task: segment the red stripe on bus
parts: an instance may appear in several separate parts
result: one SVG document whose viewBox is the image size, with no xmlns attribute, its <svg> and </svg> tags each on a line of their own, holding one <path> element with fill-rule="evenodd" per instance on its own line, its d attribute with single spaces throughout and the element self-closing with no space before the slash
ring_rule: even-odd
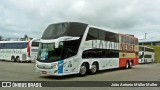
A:
<svg viewBox="0 0 160 90">
<path fill-rule="evenodd" d="M 125 67 L 127 59 L 128 60 L 130 61 L 131 59 L 133 61 L 133 65 L 137 65 L 138 63 L 138 58 L 119 58 L 119 67 L 122 68 L 120 67 Z"/>
</svg>

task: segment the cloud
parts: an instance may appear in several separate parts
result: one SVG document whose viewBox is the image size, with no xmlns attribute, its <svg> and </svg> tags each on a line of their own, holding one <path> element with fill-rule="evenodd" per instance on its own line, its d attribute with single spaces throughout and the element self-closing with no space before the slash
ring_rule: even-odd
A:
<svg viewBox="0 0 160 90">
<path fill-rule="evenodd" d="M 43 32 L 48 25 L 52 23 L 68 21 L 76 21 L 83 22 L 100 27 L 107 28 L 109 28 L 119 33 L 132 34 L 140 38 L 144 38 L 144 33 L 147 33 L 148 38 L 151 37 L 159 37 L 158 31 L 160 30 L 160 11 L 160 6 L 159 8 L 160 1 L 158 0 L 103 0 L 1 0 L 0 3 L 0 12 L 1 10 L 0 19 L 0 35 L 4 36 L 17 37 L 22 37 L 26 34 L 32 37 L 41 37 Z"/>
</svg>

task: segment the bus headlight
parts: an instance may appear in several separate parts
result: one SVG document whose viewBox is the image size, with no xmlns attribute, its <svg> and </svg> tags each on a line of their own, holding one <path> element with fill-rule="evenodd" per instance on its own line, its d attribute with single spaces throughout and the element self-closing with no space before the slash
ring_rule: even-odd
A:
<svg viewBox="0 0 160 90">
<path fill-rule="evenodd" d="M 59 66 L 57 64 L 53 64 L 52 66 L 51 64 L 51 68 L 57 68 Z"/>
</svg>

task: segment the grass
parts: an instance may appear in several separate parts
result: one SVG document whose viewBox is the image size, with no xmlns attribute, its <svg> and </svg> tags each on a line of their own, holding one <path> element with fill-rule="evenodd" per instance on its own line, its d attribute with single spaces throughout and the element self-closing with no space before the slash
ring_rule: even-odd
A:
<svg viewBox="0 0 160 90">
<path fill-rule="evenodd" d="M 160 46 L 152 46 L 146 45 L 152 48 L 154 48 L 155 54 L 155 63 L 160 63 Z"/>
</svg>

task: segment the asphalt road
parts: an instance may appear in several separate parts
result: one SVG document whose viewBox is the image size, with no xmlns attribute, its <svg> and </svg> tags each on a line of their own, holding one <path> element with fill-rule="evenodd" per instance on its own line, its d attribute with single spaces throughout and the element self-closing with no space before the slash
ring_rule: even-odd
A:
<svg viewBox="0 0 160 90">
<path fill-rule="evenodd" d="M 35 72 L 35 63 L 20 63 L 4 61 L 0 61 L 0 81 L 160 81 L 160 64 L 142 64 L 134 66 L 132 69 L 117 69 L 100 71 L 95 75 L 88 75 L 84 77 L 80 77 L 77 75 L 72 75 L 59 77 L 51 76 L 42 76 Z M 73 89 L 74 90 L 76 89 L 81 90 L 82 88 L 53 88 L 56 89 L 61 89 L 65 90 L 65 89 L 69 90 Z M 105 88 L 100 88 L 105 90 L 105 89 L 109 88 L 113 90 L 118 88 L 113 88 L 107 87 Z M 96 88 L 84 88 L 83 89 L 83 90 L 94 89 L 98 89 Z M 123 90 L 129 89 L 127 88 L 123 88 Z M 141 89 L 143 90 L 143 88 L 141 88 Z M 132 89 L 134 88 L 129 88 Z M 140 89 L 140 88 L 136 88 L 139 89 Z M 135 88 L 133 89 L 135 90 Z M 145 89 L 147 89 L 146 87 Z M 152 87 L 151 89 L 153 89 Z M 154 89 L 156 89 L 155 87 Z M 158 87 L 157 89 L 159 89 Z"/>
</svg>

